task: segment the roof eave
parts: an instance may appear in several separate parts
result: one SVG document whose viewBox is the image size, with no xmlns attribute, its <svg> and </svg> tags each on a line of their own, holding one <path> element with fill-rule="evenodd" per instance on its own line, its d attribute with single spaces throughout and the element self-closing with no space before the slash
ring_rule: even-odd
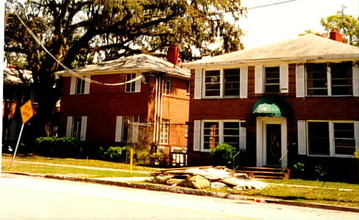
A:
<svg viewBox="0 0 359 220">
<path fill-rule="evenodd" d="M 348 55 L 334 55 L 330 56 L 326 55 L 323 56 L 319 55 L 313 56 L 291 57 L 266 58 L 253 59 L 247 60 L 221 61 L 194 63 L 185 63 L 182 65 L 188 68 L 193 68 L 220 66 L 227 66 L 227 65 L 231 66 L 236 65 L 240 66 L 241 65 L 245 66 L 262 64 L 271 63 L 295 63 L 318 62 L 342 61 L 359 60 L 359 54 L 355 55 L 351 54 L 346 54 Z"/>
<path fill-rule="evenodd" d="M 120 74 L 135 73 L 139 73 L 154 72 L 158 72 L 156 73 L 163 72 L 153 69 L 136 69 L 130 68 L 132 69 L 127 69 L 107 70 L 95 70 L 87 71 L 89 70 L 83 71 L 73 71 L 77 73 L 77 74 L 84 75 L 100 75 L 117 74 L 122 73 Z M 190 74 L 189 72 L 187 76 L 185 73 L 178 73 L 168 72 L 166 73 L 171 75 L 171 76 L 183 78 L 190 78 Z M 65 77 L 69 77 L 73 75 L 73 74 L 68 71 L 61 71 L 54 74 Z"/>
</svg>

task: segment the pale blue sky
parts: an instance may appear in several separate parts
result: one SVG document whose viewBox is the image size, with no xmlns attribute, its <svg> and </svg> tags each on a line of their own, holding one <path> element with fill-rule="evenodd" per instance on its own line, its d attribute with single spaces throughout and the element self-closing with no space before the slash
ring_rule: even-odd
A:
<svg viewBox="0 0 359 220">
<path fill-rule="evenodd" d="M 251 48 L 288 39 L 294 38 L 308 29 L 320 32 L 324 30 L 320 23 L 320 19 L 335 14 L 340 10 L 342 5 L 346 5 L 345 13 L 357 17 L 359 14 L 359 0 L 296 0 L 291 2 L 265 7 L 253 9 L 249 9 L 245 18 L 241 19 L 240 26 L 243 30 L 245 35 L 242 39 L 245 48 Z M 242 0 L 242 6 L 250 8 L 263 5 L 279 2 L 287 1 L 289 0 Z"/>
</svg>

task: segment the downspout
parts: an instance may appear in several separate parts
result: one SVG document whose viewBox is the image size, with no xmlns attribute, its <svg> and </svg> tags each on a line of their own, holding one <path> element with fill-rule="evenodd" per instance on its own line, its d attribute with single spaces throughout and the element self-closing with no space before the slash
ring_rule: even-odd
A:
<svg viewBox="0 0 359 220">
<path fill-rule="evenodd" d="M 160 98 L 160 108 L 159 123 L 160 127 L 161 127 L 162 121 L 163 105 L 163 98 L 164 82 L 165 80 L 162 76 L 161 83 Z"/>
<path fill-rule="evenodd" d="M 156 145 L 157 135 L 157 116 L 158 100 L 158 88 L 159 84 L 158 82 L 158 78 L 157 76 L 155 77 L 156 81 L 155 89 L 154 102 L 155 102 L 154 105 L 154 119 L 153 136 L 153 141 Z"/>
<path fill-rule="evenodd" d="M 156 133 L 156 144 L 158 144 L 160 139 L 160 131 L 162 120 L 162 100 L 163 82 L 163 77 L 161 76 L 159 76 L 159 82 L 158 99 L 158 117 Z"/>
</svg>

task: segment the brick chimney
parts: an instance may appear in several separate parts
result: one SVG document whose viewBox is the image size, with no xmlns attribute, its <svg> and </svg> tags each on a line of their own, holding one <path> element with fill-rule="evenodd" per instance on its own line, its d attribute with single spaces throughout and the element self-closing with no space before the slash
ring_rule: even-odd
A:
<svg viewBox="0 0 359 220">
<path fill-rule="evenodd" d="M 168 49 L 167 56 L 167 60 L 172 63 L 173 63 L 175 67 L 180 62 L 179 57 L 179 49 L 177 45 L 170 45 Z"/>
<path fill-rule="evenodd" d="M 330 33 L 330 39 L 340 42 L 344 43 L 343 42 L 343 37 L 341 33 L 337 30 L 332 30 Z"/>
</svg>

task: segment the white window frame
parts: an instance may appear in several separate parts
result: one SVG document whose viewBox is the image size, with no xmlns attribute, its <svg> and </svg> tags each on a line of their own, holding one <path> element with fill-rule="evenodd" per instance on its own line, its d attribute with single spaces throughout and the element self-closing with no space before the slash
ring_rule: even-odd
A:
<svg viewBox="0 0 359 220">
<path fill-rule="evenodd" d="M 165 78 L 163 82 L 164 82 L 163 85 L 163 94 L 166 95 L 171 95 L 172 91 L 172 78 L 170 77 L 166 77 L 168 78 Z"/>
<path fill-rule="evenodd" d="M 217 98 L 247 98 L 247 95 L 248 67 L 246 66 L 242 67 L 237 67 L 219 68 L 203 69 L 203 73 L 200 69 L 196 69 L 195 78 L 195 99 L 206 98 L 204 99 Z M 230 69 L 238 69 L 239 71 L 239 84 L 238 95 L 228 96 L 224 96 L 224 85 L 225 87 L 224 78 L 224 70 L 228 70 Z M 206 71 L 219 71 L 220 73 L 219 77 L 220 77 L 219 81 L 220 85 L 220 95 L 218 96 L 206 96 L 206 82 L 205 84 Z M 198 81 L 202 81 L 199 84 Z"/>
<path fill-rule="evenodd" d="M 169 144 L 170 134 L 170 120 L 168 119 L 162 119 L 162 121 L 160 125 L 160 131 L 159 144 L 162 145 L 167 145 Z"/>
<path fill-rule="evenodd" d="M 326 64 L 327 68 L 326 77 L 327 84 L 326 85 L 327 91 L 327 95 L 309 95 L 308 92 L 308 71 L 307 65 L 304 65 L 304 85 L 305 85 L 304 89 L 306 97 L 347 97 L 358 96 L 357 91 L 358 89 L 355 84 L 358 80 L 358 68 L 354 66 L 352 68 L 352 85 L 351 83 L 352 88 L 352 92 L 351 94 L 341 95 L 333 95 L 332 92 L 332 80 L 331 67 L 330 65 L 336 63 L 334 62 L 324 62 L 322 63 L 307 63 L 310 64 Z"/>
<path fill-rule="evenodd" d="M 90 92 L 90 82 L 86 80 L 78 78 L 79 77 L 72 76 L 70 80 L 70 95 L 76 95 L 89 94 Z M 84 85 L 84 91 L 82 92 L 77 92 L 78 81 L 81 80 L 82 80 Z M 89 79 L 90 81 L 91 77 L 90 75 L 84 77 L 88 79 Z"/>
<path fill-rule="evenodd" d="M 138 123 L 135 122 L 135 117 L 133 116 L 116 116 L 116 121 L 115 138 L 115 142 L 119 142 L 132 143 L 138 142 L 138 131 L 139 127 Z M 125 123 L 129 121 L 132 123 L 132 130 L 127 130 L 128 134 L 127 135 L 128 139 L 124 141 Z M 128 133 L 131 132 L 133 133 Z"/>
<path fill-rule="evenodd" d="M 263 73 L 264 83 L 263 87 L 264 89 L 264 93 L 275 94 L 276 94 L 280 93 L 281 89 L 281 68 L 278 66 L 264 66 Z M 278 84 L 277 82 L 278 86 L 278 91 L 274 92 L 272 92 L 266 91 L 266 88 L 268 84 L 267 81 L 268 77 L 267 76 L 267 68 L 278 68 Z"/>
<path fill-rule="evenodd" d="M 124 87 L 125 93 L 139 93 L 141 90 L 141 80 L 139 79 L 140 80 L 136 80 L 136 81 L 131 83 L 125 84 L 125 89 Z M 125 80 L 128 81 L 133 79 L 139 76 L 142 73 L 126 73 L 125 76 Z M 129 74 L 133 75 L 132 74 L 136 75 L 132 78 L 130 79 L 127 78 Z M 127 88 L 129 87 L 130 89 L 128 90 Z M 133 86 L 134 88 L 132 92 L 132 90 Z"/>
<path fill-rule="evenodd" d="M 239 139 L 238 141 L 240 150 L 244 150 L 247 148 L 245 147 L 246 141 L 246 131 L 244 127 L 242 127 L 243 120 L 201 120 L 200 125 L 200 143 L 196 143 L 198 142 L 196 140 L 194 144 L 199 144 L 200 146 L 198 150 L 202 152 L 209 152 L 212 150 L 210 149 L 204 149 L 204 123 L 211 122 L 220 124 L 219 125 L 219 131 L 218 136 L 219 138 L 218 143 L 220 144 L 224 143 L 224 136 L 223 134 L 224 130 L 224 126 L 223 126 L 225 122 L 230 122 L 239 123 Z"/>
<path fill-rule="evenodd" d="M 82 141 L 84 141 L 86 140 L 87 124 L 87 116 L 68 116 L 67 119 L 66 136 L 67 137 L 73 137 L 74 129 L 74 118 L 81 118 L 80 133 L 79 139 Z"/>
<path fill-rule="evenodd" d="M 289 91 L 288 79 L 289 77 L 289 65 L 287 64 L 274 64 L 272 65 L 268 65 L 262 66 L 264 65 L 259 65 L 255 66 L 255 94 L 271 94 L 274 92 L 269 92 L 265 91 L 266 84 L 266 73 L 265 68 L 270 67 L 278 67 L 279 69 L 279 92 L 275 92 L 274 94 L 284 93 L 288 93 Z"/>
<path fill-rule="evenodd" d="M 354 156 L 355 155 L 341 154 L 336 154 L 335 151 L 334 126 L 335 123 L 353 123 L 354 125 L 354 131 L 355 147 L 355 151 L 359 150 L 358 149 L 359 137 L 359 133 L 357 132 L 359 125 L 358 127 L 359 122 L 357 121 L 350 121 L 330 120 L 308 120 L 306 121 L 305 122 L 305 133 L 304 137 L 306 138 L 305 142 L 306 146 L 306 155 L 309 157 L 326 157 L 347 158 L 353 158 Z M 309 132 L 308 134 L 309 128 L 308 130 L 310 121 L 311 122 L 321 122 L 328 123 L 329 131 L 329 155 L 314 155 L 310 154 L 309 149 Z M 298 132 L 300 132 L 299 130 L 298 128 Z M 302 154 L 304 153 L 303 151 Z"/>
</svg>

